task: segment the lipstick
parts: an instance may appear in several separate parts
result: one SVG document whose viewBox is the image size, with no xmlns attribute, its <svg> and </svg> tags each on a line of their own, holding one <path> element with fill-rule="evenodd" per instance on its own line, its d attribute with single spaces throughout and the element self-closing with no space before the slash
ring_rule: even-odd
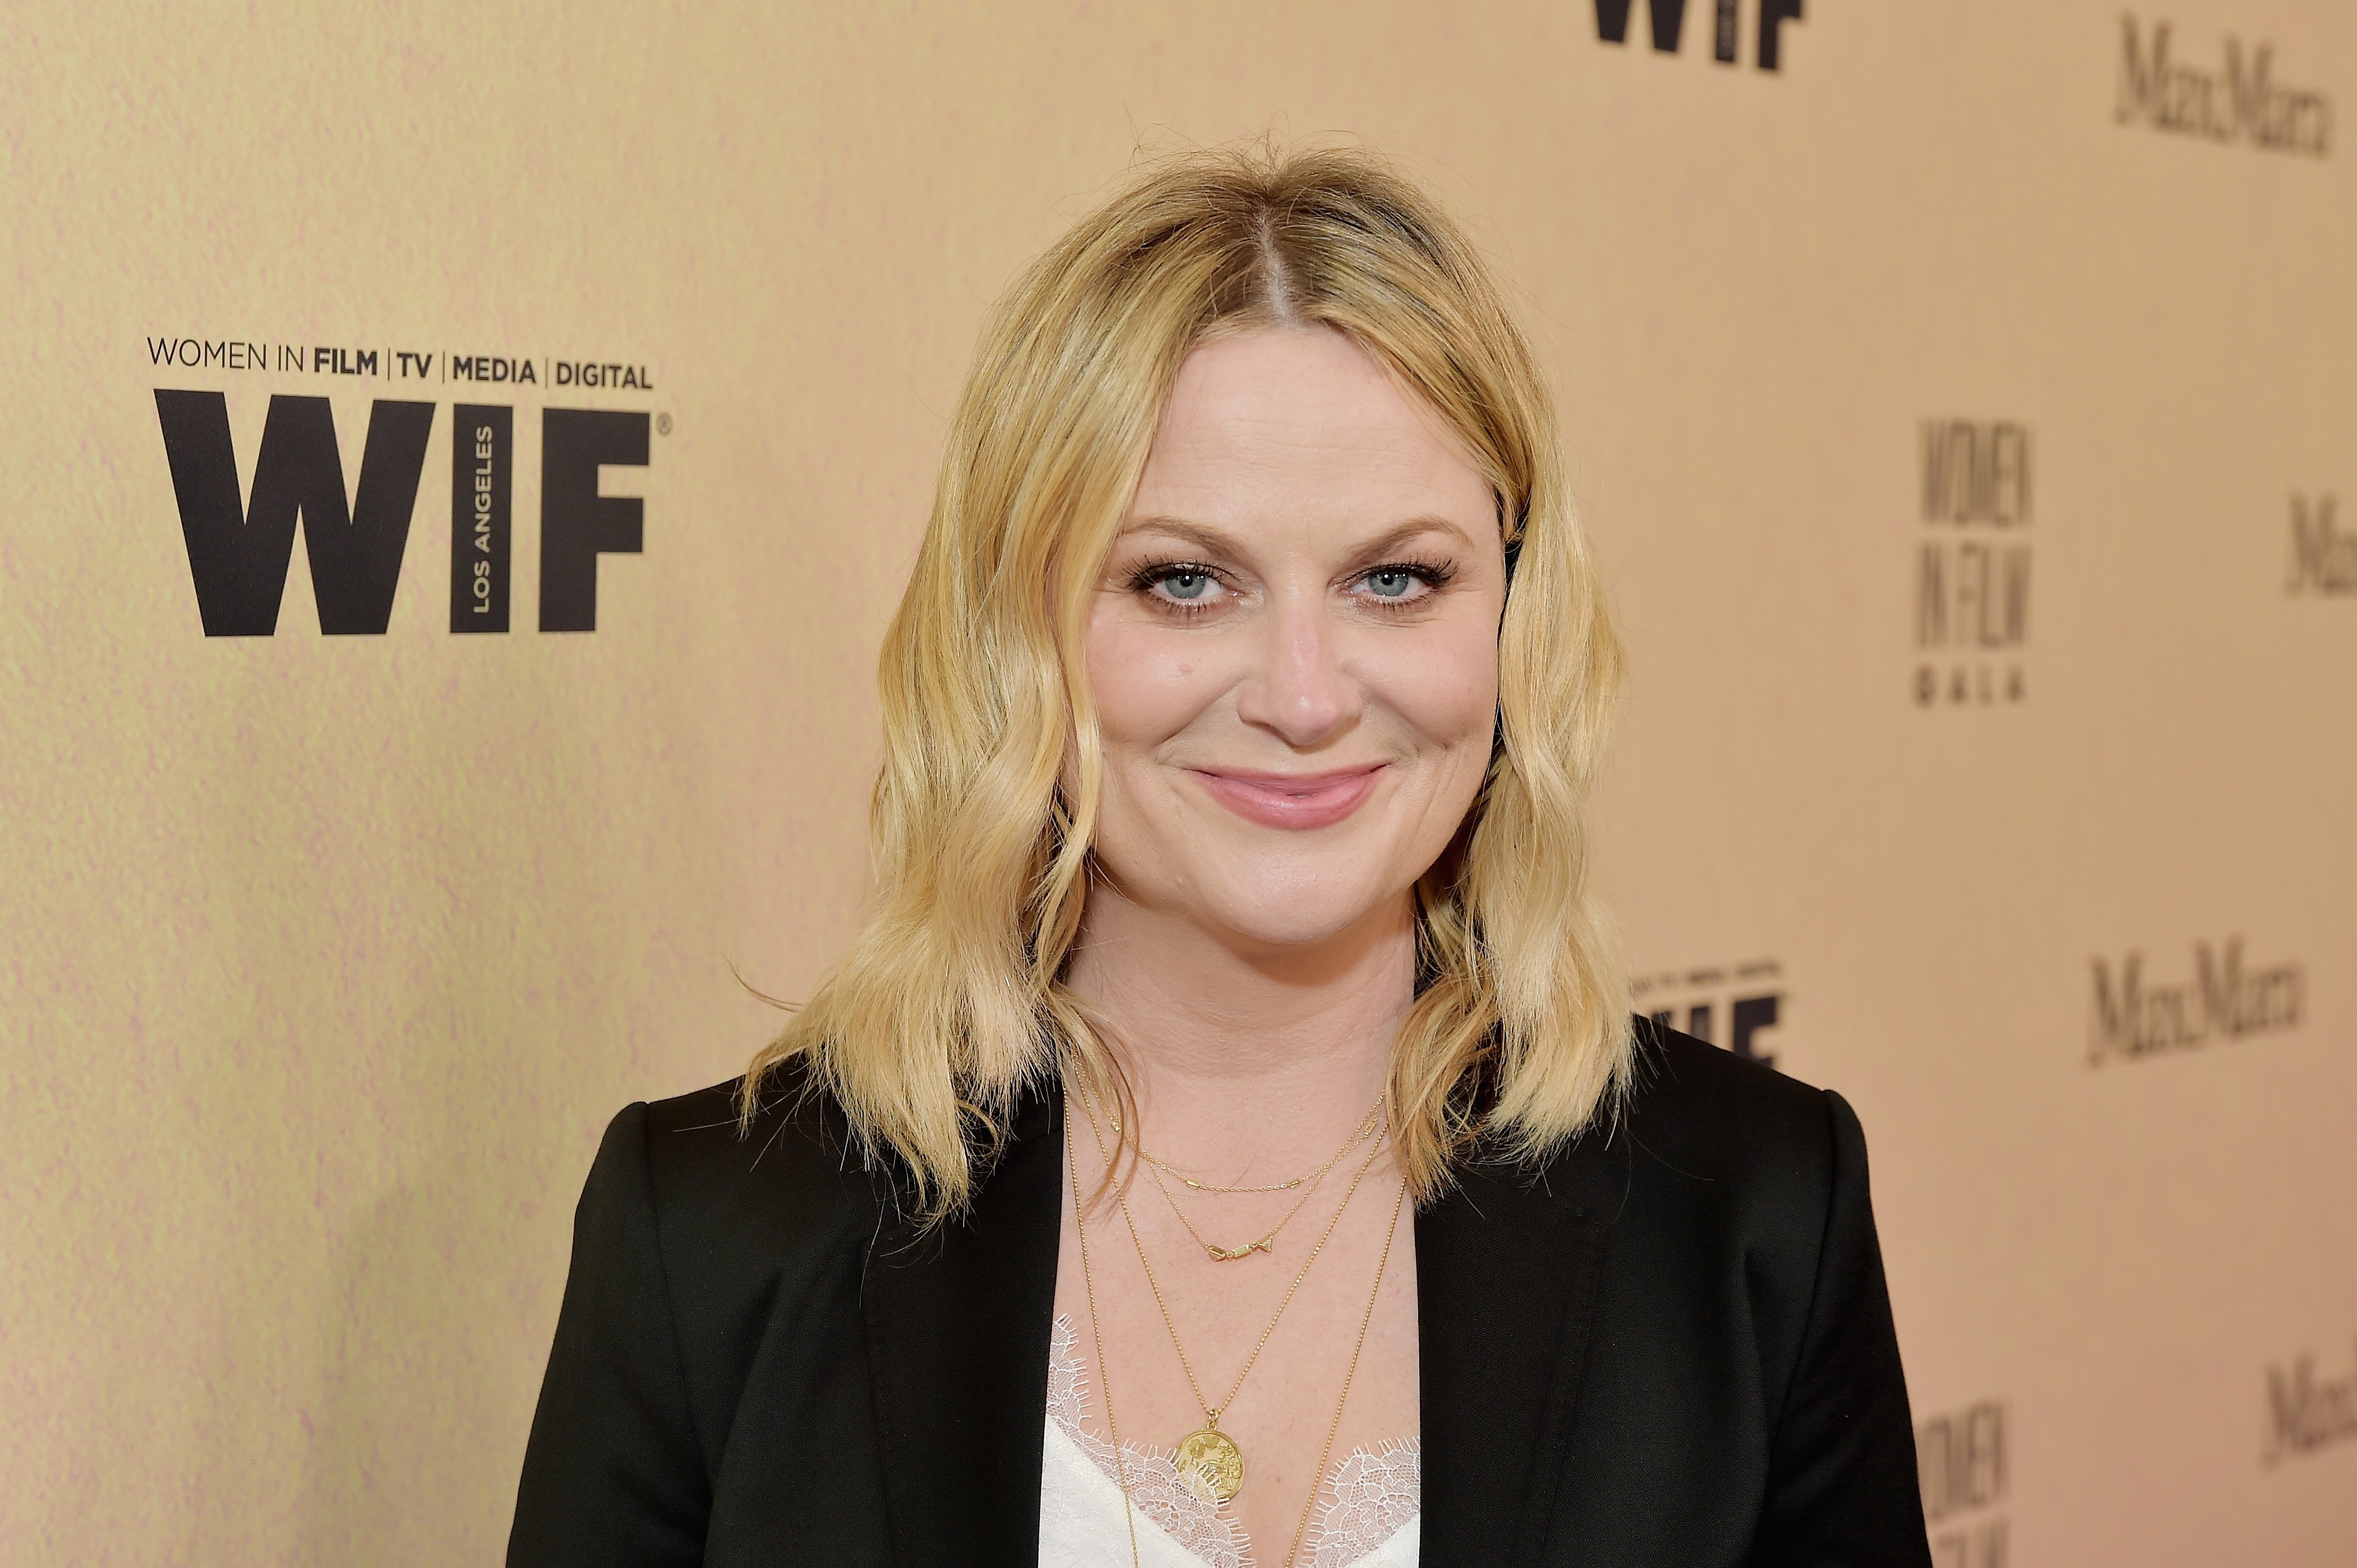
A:
<svg viewBox="0 0 2357 1568">
<path fill-rule="evenodd" d="M 1300 831 L 1329 826 L 1345 820 L 1371 796 L 1385 764 L 1378 764 L 1312 773 L 1297 773 L 1222 768 L 1191 768 L 1188 769 L 1215 799 L 1243 819 L 1267 827 Z"/>
</svg>

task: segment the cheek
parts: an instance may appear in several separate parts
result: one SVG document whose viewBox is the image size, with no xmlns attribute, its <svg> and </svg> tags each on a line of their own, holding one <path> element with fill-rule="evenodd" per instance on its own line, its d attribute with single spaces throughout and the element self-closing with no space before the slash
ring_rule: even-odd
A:
<svg viewBox="0 0 2357 1568">
<path fill-rule="evenodd" d="M 1200 640 L 1175 635 L 1167 628 L 1141 625 L 1114 607 L 1093 614 L 1088 631 L 1086 654 L 1091 690 L 1110 764 L 1119 767 L 1124 749 L 1150 748 L 1189 727 L 1217 701 L 1222 683 Z"/>
<path fill-rule="evenodd" d="M 1413 731 L 1420 748 L 1450 752 L 1477 751 L 1485 763 L 1494 729 L 1498 688 L 1497 644 L 1494 632 L 1486 625 L 1475 623 L 1463 626 L 1434 627 L 1429 637 L 1404 639 L 1383 650 L 1368 674 L 1370 690 Z"/>
</svg>

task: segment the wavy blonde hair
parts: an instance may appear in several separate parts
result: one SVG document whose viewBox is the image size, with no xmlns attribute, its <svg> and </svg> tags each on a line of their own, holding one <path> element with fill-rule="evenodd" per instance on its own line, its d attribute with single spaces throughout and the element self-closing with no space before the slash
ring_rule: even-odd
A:
<svg viewBox="0 0 2357 1568">
<path fill-rule="evenodd" d="M 1103 776 L 1098 727 L 1079 653 L 1089 597 L 1134 492 L 1175 372 L 1192 348 L 1216 336 L 1274 328 L 1329 328 L 1348 335 L 1437 413 L 1494 489 L 1511 577 L 1501 629 L 1497 736 L 1484 784 L 1451 849 L 1415 885 L 1419 990 L 1392 1047 L 1387 1114 L 1417 1197 L 1443 1191 L 1453 1162 L 1479 1139 L 1516 1158 L 1535 1158 L 1577 1134 L 1626 1090 L 1631 1056 L 1625 981 L 1607 922 L 1587 894 L 1584 809 L 1614 708 L 1623 661 L 1566 487 L 1553 400 L 1499 289 L 1458 225 L 1411 182 L 1366 150 L 1259 146 L 1185 153 L 1154 162 L 1030 265 L 996 310 L 950 427 L 929 528 L 879 660 L 885 757 L 874 793 L 870 836 L 880 899 L 844 960 L 748 1068 L 738 1103 L 749 1126 L 769 1075 L 791 1061 L 837 1098 L 867 1157 L 896 1156 L 929 1219 L 963 1208 L 1022 1091 L 1066 1068 L 1099 1096 L 1121 1087 L 1103 1039 L 1062 977 L 1082 916 Z"/>
</svg>

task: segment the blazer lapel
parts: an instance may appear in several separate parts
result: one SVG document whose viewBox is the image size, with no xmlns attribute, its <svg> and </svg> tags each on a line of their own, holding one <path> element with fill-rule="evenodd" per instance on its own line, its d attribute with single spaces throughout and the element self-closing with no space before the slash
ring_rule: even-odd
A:
<svg viewBox="0 0 2357 1568">
<path fill-rule="evenodd" d="M 925 1232 L 888 1213 L 870 1251 L 862 1293 L 894 1560 L 902 1568 L 996 1564 L 1036 1568 L 1047 1378 L 1060 1217 L 1062 1098 L 1053 1091 L 1028 1096 L 1015 1116 L 1010 1143 L 979 1187 L 967 1219 Z"/>
<path fill-rule="evenodd" d="M 1608 1238 L 1626 1177 L 1625 1151 L 1600 1134 L 1584 1138 L 1541 1173 L 1489 1165 L 1472 1165 L 1448 1197 L 1416 1217 L 1423 1476 L 1421 1555 L 1424 1568 L 1487 1568 L 1539 1563 L 1568 1452 L 1575 1408 Z"/>
</svg>

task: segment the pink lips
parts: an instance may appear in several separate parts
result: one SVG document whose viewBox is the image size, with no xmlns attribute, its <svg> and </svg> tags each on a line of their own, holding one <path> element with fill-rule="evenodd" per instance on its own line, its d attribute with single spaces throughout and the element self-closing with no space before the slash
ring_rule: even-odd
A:
<svg viewBox="0 0 2357 1568">
<path fill-rule="evenodd" d="M 1369 798 L 1384 764 L 1318 773 L 1285 773 L 1236 769 L 1189 769 L 1209 792 L 1238 815 L 1265 826 L 1294 830 L 1308 830 L 1331 825 L 1347 818 Z"/>
</svg>

